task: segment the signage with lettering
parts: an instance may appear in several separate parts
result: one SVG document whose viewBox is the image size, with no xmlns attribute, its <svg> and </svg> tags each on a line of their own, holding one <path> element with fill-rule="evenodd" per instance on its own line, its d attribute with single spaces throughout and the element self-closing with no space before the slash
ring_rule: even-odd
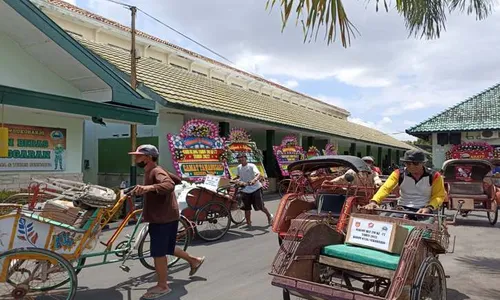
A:
<svg viewBox="0 0 500 300">
<path fill-rule="evenodd" d="M 226 145 L 226 149 L 228 153 L 227 162 L 229 173 L 232 179 L 237 176 L 237 167 L 239 164 L 237 157 L 240 154 L 245 154 L 248 162 L 256 165 L 264 179 L 263 180 L 264 187 L 267 187 L 267 174 L 263 164 L 263 156 L 261 151 L 257 147 L 255 142 L 251 141 L 250 136 L 244 129 L 235 128 L 230 131 L 228 142 L 227 140 Z"/>
<path fill-rule="evenodd" d="M 350 229 L 346 238 L 346 242 L 349 243 L 361 245 L 386 251 L 389 251 L 390 247 L 390 241 L 392 233 L 393 227 L 393 223 L 382 222 L 365 219 L 357 218 L 353 218 L 349 229 Z"/>
<path fill-rule="evenodd" d="M 180 177 L 197 182 L 203 182 L 206 175 L 227 176 L 226 165 L 222 158 L 225 151 L 225 142 L 223 138 L 219 136 L 217 125 L 210 121 L 195 119 L 189 121 L 182 127 L 179 135 L 170 134 L 167 136 L 175 168 Z"/>
<path fill-rule="evenodd" d="M 41 127 L 21 125 L 5 124 L 3 125 L 8 128 L 8 157 L 4 158 L 0 158 L 0 171 L 64 171 L 66 167 L 66 129 Z"/>
<path fill-rule="evenodd" d="M 289 175 L 287 168 L 289 164 L 293 162 L 298 161 L 304 158 L 305 154 L 302 147 L 298 145 L 297 137 L 293 136 L 285 136 L 282 141 L 281 145 L 277 146 L 273 146 L 274 154 L 275 156 L 282 174 L 285 177 Z"/>
<path fill-rule="evenodd" d="M 446 153 L 446 159 L 459 159 L 463 158 L 478 159 L 487 159 L 500 158 L 500 147 L 491 145 L 485 142 L 469 142 L 455 145 Z"/>
</svg>

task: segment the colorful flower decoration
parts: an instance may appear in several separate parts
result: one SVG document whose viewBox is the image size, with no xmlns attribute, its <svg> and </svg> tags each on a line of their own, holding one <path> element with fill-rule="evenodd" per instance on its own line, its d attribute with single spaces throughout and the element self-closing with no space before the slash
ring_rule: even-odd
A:
<svg viewBox="0 0 500 300">
<path fill-rule="evenodd" d="M 328 143 L 323 151 L 324 155 L 337 155 L 337 153 L 336 146 L 334 144 Z"/>
<path fill-rule="evenodd" d="M 219 129 L 217 124 L 211 121 L 198 119 L 193 119 L 183 124 L 185 125 L 181 128 L 180 135 L 182 138 L 191 137 L 204 137 L 214 139 L 219 137 Z"/>
<path fill-rule="evenodd" d="M 288 135 L 283 138 L 281 144 L 278 146 L 273 146 L 273 151 L 276 158 L 282 174 L 285 177 L 289 175 L 286 168 L 288 164 L 294 161 L 301 160 L 305 155 L 302 147 L 298 145 L 298 141 L 296 136 L 292 135 Z M 292 152 L 288 151 L 288 148 L 295 148 L 295 151 Z M 287 148 L 287 152 L 285 154 L 283 150 L 285 148 Z"/>
<path fill-rule="evenodd" d="M 234 128 L 230 130 L 229 136 L 229 140 L 232 142 L 249 142 L 251 141 L 250 136 L 247 132 L 247 131 L 241 128 Z"/>
<path fill-rule="evenodd" d="M 458 145 L 453 145 L 451 149 L 445 153 L 446 159 L 459 158 L 465 158 L 469 157 L 476 158 L 482 158 L 489 159 L 494 157 L 494 148 L 489 144 L 485 142 L 471 142 L 467 143 L 463 143 Z"/>
</svg>

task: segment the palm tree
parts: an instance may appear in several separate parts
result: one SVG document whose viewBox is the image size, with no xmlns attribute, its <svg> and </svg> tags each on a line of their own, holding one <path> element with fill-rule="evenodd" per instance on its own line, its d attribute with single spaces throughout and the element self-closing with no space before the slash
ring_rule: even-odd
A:
<svg viewBox="0 0 500 300">
<path fill-rule="evenodd" d="M 328 44 L 335 41 L 337 37 L 337 31 L 340 31 L 340 38 L 343 46 L 346 47 L 350 44 L 351 37 L 355 38 L 356 28 L 350 21 L 346 13 L 342 0 L 267 0 L 266 9 L 272 9 L 278 1 L 280 3 L 283 26 L 282 30 L 284 29 L 288 21 L 293 8 L 297 16 L 297 23 L 300 22 L 304 30 L 304 42 L 309 38 L 310 41 L 313 37 L 316 39 L 320 28 L 325 28 L 325 36 Z M 398 13 L 403 16 L 409 35 L 424 37 L 428 39 L 439 38 L 441 31 L 445 30 L 446 17 L 448 13 L 456 10 L 467 11 L 467 14 L 475 14 L 477 20 L 481 20 L 487 17 L 492 11 L 492 0 L 393 0 Z M 379 8 L 379 4 L 383 4 L 386 11 L 389 9 L 389 0 L 375 0 L 376 12 Z"/>
</svg>

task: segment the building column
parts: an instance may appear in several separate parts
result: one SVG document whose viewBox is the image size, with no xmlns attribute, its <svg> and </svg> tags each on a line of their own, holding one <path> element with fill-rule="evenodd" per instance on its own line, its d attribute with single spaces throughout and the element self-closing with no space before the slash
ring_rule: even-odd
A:
<svg viewBox="0 0 500 300">
<path fill-rule="evenodd" d="M 222 137 L 228 137 L 230 132 L 230 126 L 229 122 L 219 122 L 219 135 Z"/>
<path fill-rule="evenodd" d="M 388 164 L 390 167 L 393 162 L 392 150 L 390 147 L 388 150 L 388 155 L 387 153 L 388 159 Z"/>
<path fill-rule="evenodd" d="M 376 162 L 380 168 L 381 166 L 382 168 L 382 151 L 383 151 L 382 147 L 378 147 L 377 160 L 377 162 Z"/>
<path fill-rule="evenodd" d="M 295 135 L 297 138 L 298 146 L 303 147 L 302 136 L 303 138 L 302 134 L 301 135 L 300 133 Z"/>
<path fill-rule="evenodd" d="M 372 154 L 371 145 L 367 145 L 366 148 L 366 155 L 368 156 L 372 156 Z"/>
<path fill-rule="evenodd" d="M 167 136 L 169 133 L 174 134 L 178 134 L 184 124 L 184 115 L 182 114 L 164 112 L 160 111 L 158 115 L 158 142 L 160 155 L 159 158 L 159 164 L 164 168 L 177 175 L 175 168 L 173 164 L 172 155 L 170 151 L 170 146 L 168 142 Z"/>
<path fill-rule="evenodd" d="M 350 146 L 349 151 L 349 155 L 354 156 L 356 156 L 356 143 L 351 143 Z"/>
<path fill-rule="evenodd" d="M 396 162 L 395 162 L 398 166 L 400 163 L 400 150 L 396 150 L 395 152 L 396 154 Z"/>
<path fill-rule="evenodd" d="M 274 154 L 273 147 L 275 144 L 275 130 L 266 130 L 266 149 L 265 156 L 266 154 L 265 161 L 266 163 L 264 167 L 268 176 L 269 184 L 269 192 L 276 192 L 277 174 L 277 163 Z"/>
</svg>

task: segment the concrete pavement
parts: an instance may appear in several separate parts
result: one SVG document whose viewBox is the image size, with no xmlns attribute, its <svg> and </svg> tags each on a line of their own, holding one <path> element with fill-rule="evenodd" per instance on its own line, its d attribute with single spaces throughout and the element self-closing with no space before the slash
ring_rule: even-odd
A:
<svg viewBox="0 0 500 300">
<path fill-rule="evenodd" d="M 193 279 L 188 277 L 189 267 L 181 262 L 170 270 L 169 278 L 173 292 L 161 299 L 206 300 L 248 300 L 252 299 L 275 300 L 281 299 L 281 291 L 271 286 L 268 272 L 277 250 L 277 237 L 266 225 L 266 219 L 263 213 L 254 213 L 254 229 L 250 231 L 244 229 L 233 228 L 222 240 L 212 243 L 196 242 L 187 250 L 194 255 L 204 255 L 208 259 Z M 491 228 L 484 214 L 477 214 L 464 219 L 459 218 L 457 225 L 451 228 L 451 235 L 457 235 L 455 253 L 440 256 L 448 276 L 448 300 L 489 300 L 500 299 L 500 224 Z M 119 269 L 118 264 L 113 264 L 85 269 L 79 275 L 79 291 L 76 299 L 89 300 L 138 300 L 148 287 L 154 285 L 154 274 L 144 268 L 139 261 L 134 261 L 129 264 L 131 271 L 126 273 Z M 271 212 L 276 210 L 278 200 L 266 202 Z M 113 232 L 107 232 L 103 240 Z"/>
</svg>

